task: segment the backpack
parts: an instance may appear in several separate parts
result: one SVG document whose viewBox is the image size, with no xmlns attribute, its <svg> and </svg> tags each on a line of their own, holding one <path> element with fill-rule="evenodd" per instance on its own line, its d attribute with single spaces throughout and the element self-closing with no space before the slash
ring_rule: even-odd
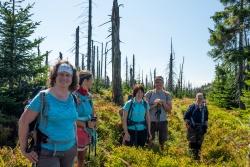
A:
<svg viewBox="0 0 250 167">
<path fill-rule="evenodd" d="M 41 143 L 47 143 L 48 141 L 48 136 L 39 130 L 39 122 L 41 121 L 45 121 L 43 122 L 47 123 L 47 117 L 45 117 L 47 111 L 46 108 L 47 107 L 46 94 L 45 90 L 41 90 L 40 93 L 39 97 L 40 99 L 40 111 L 37 117 L 29 124 L 28 135 L 28 143 L 27 145 L 26 152 L 29 152 L 34 151 L 38 153 L 41 151 Z M 72 96 L 77 107 L 77 100 L 76 96 L 71 93 Z M 25 106 L 25 110 L 27 108 L 28 104 Z"/>
<path fill-rule="evenodd" d="M 39 130 L 38 125 L 39 127 L 39 122 L 42 118 L 42 115 L 44 115 L 46 105 L 45 98 L 45 91 L 41 91 L 40 95 L 39 96 L 41 102 L 40 107 L 40 111 L 38 116 L 29 124 L 28 137 L 28 142 L 26 150 L 26 152 L 30 152 L 32 151 L 39 152 L 41 149 L 39 142 L 40 144 L 43 140 L 43 142 L 47 142 L 46 141 L 48 137 Z M 26 108 L 28 104 L 27 104 L 25 108 Z"/>
<path fill-rule="evenodd" d="M 122 106 L 118 112 L 121 119 L 121 123 L 122 125 L 123 117 L 123 109 Z M 127 98 L 127 101 L 131 100 L 133 98 L 132 94 L 129 94 Z"/>
</svg>

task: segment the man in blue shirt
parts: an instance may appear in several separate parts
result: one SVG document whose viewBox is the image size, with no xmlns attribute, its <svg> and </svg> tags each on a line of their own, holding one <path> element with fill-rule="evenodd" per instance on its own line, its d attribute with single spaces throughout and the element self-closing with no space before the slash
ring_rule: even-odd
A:
<svg viewBox="0 0 250 167">
<path fill-rule="evenodd" d="M 195 159 L 198 160 L 200 159 L 199 153 L 200 153 L 202 143 L 204 139 L 204 135 L 207 131 L 208 123 L 208 110 L 204 100 L 203 94 L 201 93 L 197 93 L 196 98 L 196 103 L 190 105 L 187 111 L 184 115 L 184 119 L 186 123 L 187 131 L 187 138 L 189 142 L 189 147 Z"/>
</svg>

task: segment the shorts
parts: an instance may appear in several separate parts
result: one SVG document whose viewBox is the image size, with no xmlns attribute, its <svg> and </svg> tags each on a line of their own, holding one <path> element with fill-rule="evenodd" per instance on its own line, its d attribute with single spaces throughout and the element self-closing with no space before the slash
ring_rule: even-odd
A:
<svg viewBox="0 0 250 167">
<path fill-rule="evenodd" d="M 77 151 L 84 151 L 90 143 L 90 136 L 88 132 L 83 128 L 81 127 L 77 127 Z"/>
</svg>

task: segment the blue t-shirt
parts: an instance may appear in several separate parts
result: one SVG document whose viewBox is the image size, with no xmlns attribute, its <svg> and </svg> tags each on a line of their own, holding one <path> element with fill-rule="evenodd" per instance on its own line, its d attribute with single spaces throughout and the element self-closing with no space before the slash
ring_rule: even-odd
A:
<svg viewBox="0 0 250 167">
<path fill-rule="evenodd" d="M 87 121 L 91 120 L 91 118 L 93 114 L 93 109 L 91 103 L 92 103 L 90 95 L 86 96 L 83 95 L 77 92 L 75 93 L 78 98 L 79 98 L 80 102 L 78 106 L 78 116 L 77 120 L 82 121 Z"/>
<path fill-rule="evenodd" d="M 47 118 L 47 119 L 47 121 L 42 121 L 40 122 L 38 127 L 40 131 L 47 135 L 49 140 L 53 142 L 55 140 L 56 144 L 49 143 L 45 143 L 41 145 L 41 147 L 49 150 L 64 151 L 68 150 L 76 144 L 76 136 L 75 121 L 77 120 L 77 116 L 76 105 L 72 96 L 73 95 L 68 96 L 67 100 L 63 101 L 64 100 L 60 100 L 53 95 L 47 90 L 46 89 L 45 94 L 46 108 L 44 112 L 45 114 L 43 118 Z M 40 91 L 33 99 L 27 108 L 27 109 L 32 111 L 33 112 L 40 112 L 41 101 L 40 96 L 41 92 Z M 42 119 L 42 120 L 46 120 L 46 119 Z"/>
<path fill-rule="evenodd" d="M 135 122 L 139 122 L 146 121 L 145 119 L 146 113 L 149 109 L 149 106 L 147 102 L 142 100 L 143 101 L 139 102 L 134 98 L 133 99 L 126 102 L 123 108 L 126 111 L 124 112 L 128 112 L 131 105 L 132 103 L 132 107 L 130 111 L 131 117 L 129 114 L 128 116 L 131 120 Z M 142 124 L 131 125 L 133 126 L 128 126 L 128 129 L 133 130 L 142 130 L 146 129 L 145 125 L 141 123 Z M 146 107 L 144 106 L 146 103 Z"/>
</svg>

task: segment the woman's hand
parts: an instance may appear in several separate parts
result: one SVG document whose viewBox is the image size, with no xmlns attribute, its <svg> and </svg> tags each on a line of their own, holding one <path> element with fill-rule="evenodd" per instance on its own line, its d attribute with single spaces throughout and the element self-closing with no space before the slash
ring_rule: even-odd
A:
<svg viewBox="0 0 250 167">
<path fill-rule="evenodd" d="M 36 152 L 32 151 L 28 153 L 26 152 L 22 152 L 23 155 L 32 163 L 37 163 L 38 161 L 38 154 Z"/>
<path fill-rule="evenodd" d="M 150 142 L 152 140 L 152 136 L 150 132 L 149 134 L 148 139 Z"/>
<path fill-rule="evenodd" d="M 92 128 L 92 129 L 96 127 L 96 121 L 88 121 L 88 128 Z"/>
<path fill-rule="evenodd" d="M 130 137 L 129 133 L 125 133 L 124 138 L 125 141 L 130 141 Z"/>
</svg>

